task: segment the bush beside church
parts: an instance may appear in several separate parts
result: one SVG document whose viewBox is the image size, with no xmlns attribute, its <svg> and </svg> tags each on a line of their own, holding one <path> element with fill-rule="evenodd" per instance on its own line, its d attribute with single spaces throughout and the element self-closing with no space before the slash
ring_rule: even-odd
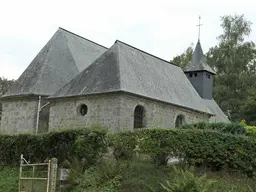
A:
<svg viewBox="0 0 256 192">
<path fill-rule="evenodd" d="M 106 129 L 98 127 L 75 130 L 65 130 L 36 135 L 32 134 L 10 135 L 0 135 L 0 163 L 3 165 L 19 165 L 20 154 L 24 154 L 26 158 L 31 162 L 40 162 L 44 161 L 48 158 L 54 157 L 58 158 L 60 163 L 66 160 L 71 160 L 75 157 L 79 160 L 84 162 L 84 168 L 89 167 L 105 155 L 110 147 L 114 150 L 114 154 L 117 159 L 122 158 L 129 158 L 136 153 L 150 155 L 155 163 L 163 157 L 170 155 L 181 158 L 190 165 L 204 166 L 209 167 L 215 170 L 226 169 L 235 169 L 244 172 L 250 176 L 256 175 L 256 155 L 255 151 L 256 145 L 256 141 L 254 137 L 246 136 L 246 132 L 236 135 L 228 133 L 223 133 L 219 131 L 207 129 L 202 130 L 194 129 L 141 129 L 133 131 L 127 131 L 115 133 L 108 133 Z M 139 151 L 135 151 L 136 147 Z"/>
</svg>

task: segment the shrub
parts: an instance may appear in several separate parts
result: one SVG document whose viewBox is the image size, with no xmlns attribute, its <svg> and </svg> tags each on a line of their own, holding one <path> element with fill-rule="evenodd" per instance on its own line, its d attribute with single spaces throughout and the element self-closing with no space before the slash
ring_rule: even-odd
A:
<svg viewBox="0 0 256 192">
<path fill-rule="evenodd" d="M 183 129 L 192 129 L 196 128 L 197 129 L 201 129 L 205 130 L 206 129 L 218 131 L 224 133 L 230 133 L 236 135 L 242 134 L 246 134 L 246 131 L 244 125 L 239 123 L 213 123 L 205 122 L 201 122 L 199 123 L 191 124 L 187 124 L 181 127 Z"/>
<path fill-rule="evenodd" d="M 256 189 L 255 180 L 249 179 L 244 174 L 229 175 L 225 172 L 225 176 L 221 176 L 220 173 L 214 172 L 205 172 L 205 170 L 193 168 L 193 169 L 181 166 L 165 166 L 155 167 L 148 159 L 134 158 L 127 160 L 123 160 L 117 161 L 113 159 L 105 159 L 99 162 L 85 171 L 85 173 L 78 177 L 78 184 L 71 192 L 81 192 L 85 191 L 96 192 L 127 192 L 131 191 L 142 192 L 167 192 L 163 187 L 164 186 L 174 191 L 193 191 L 224 192 L 248 192 L 250 187 L 253 191 Z M 187 186 L 190 190 L 185 190 Z M 169 188 L 167 183 L 170 183 Z"/>
<path fill-rule="evenodd" d="M 77 192 L 80 191 L 102 191 L 102 192 L 109 191 L 118 191 L 120 184 L 121 176 L 120 178 L 122 167 L 122 163 L 121 165 L 111 161 L 103 160 L 101 161 L 100 161 L 96 164 L 85 171 L 84 174 L 79 177 L 77 177 L 77 182 L 78 184 L 73 191 Z"/>
<path fill-rule="evenodd" d="M 256 126 L 251 126 L 247 125 L 245 120 L 243 120 L 239 123 L 245 127 L 246 133 L 249 137 L 250 136 L 256 137 Z"/>
<path fill-rule="evenodd" d="M 141 192 L 147 192 L 151 191 L 153 192 L 158 191 L 162 191 L 159 183 L 162 182 L 169 177 L 169 167 L 165 167 L 157 168 L 151 164 L 148 160 L 133 159 L 129 160 L 123 160 L 117 161 L 114 159 L 104 159 L 94 166 L 90 167 L 79 179 L 79 183 L 72 192 L 92 191 L 107 192 L 115 192 L 119 191 L 124 192 L 132 191 Z"/>
<path fill-rule="evenodd" d="M 215 180 L 207 179 L 205 174 L 199 177 L 195 175 L 192 171 L 187 170 L 177 169 L 175 166 L 173 174 L 176 176 L 169 181 L 168 179 L 165 184 L 163 184 L 161 183 L 162 188 L 167 192 L 181 192 L 190 191 L 197 192 L 208 191 L 212 188 L 214 183 L 216 182 Z"/>
<path fill-rule="evenodd" d="M 169 154 L 173 157 L 183 158 L 185 163 L 192 165 L 209 167 L 214 170 L 219 170 L 223 168 L 227 168 L 236 169 L 244 172 L 251 176 L 256 173 L 256 140 L 252 137 L 247 137 L 243 135 L 233 135 L 207 129 L 142 129 L 134 131 L 127 131 L 107 134 L 106 130 L 98 128 L 93 129 L 87 128 L 79 130 L 65 130 L 36 135 L 31 134 L 13 135 L 0 135 L 0 164 L 9 165 L 19 165 L 20 154 L 24 154 L 25 158 L 33 162 L 42 162 L 47 158 L 57 157 L 60 163 L 66 160 L 72 161 L 75 157 L 79 162 L 83 162 L 82 170 L 95 164 L 104 154 L 107 150 L 108 146 L 113 148 L 116 159 L 131 159 L 134 153 L 134 150 L 137 146 L 140 154 L 144 154 L 152 157 L 156 165 L 163 165 L 167 163 L 166 158 Z"/>
<path fill-rule="evenodd" d="M 127 159 L 131 158 L 133 154 L 133 150 L 136 148 L 137 138 L 136 134 L 132 134 L 129 132 L 120 132 L 120 134 L 108 134 L 108 139 L 107 137 L 108 142 L 108 146 L 113 147 L 114 145 L 114 155 L 116 158 L 117 159 Z M 121 133 L 121 137 L 120 135 Z"/>
<path fill-rule="evenodd" d="M 8 135 L 0 135 L 0 164 L 9 165 L 19 165 L 20 155 L 23 154 L 25 158 L 31 162 L 44 162 L 46 158 L 50 158 L 55 157 L 61 162 L 72 157 L 77 157 L 80 159 L 86 159 L 88 165 L 94 163 L 95 161 L 107 147 L 102 138 L 104 138 L 106 134 L 106 130 L 98 130 L 87 128 L 79 130 L 65 130 L 36 135 L 34 134 Z"/>
<path fill-rule="evenodd" d="M 130 143 L 134 146 L 139 145 L 140 152 L 151 155 L 153 158 L 159 155 L 168 154 L 177 157 L 182 157 L 190 165 L 197 165 L 209 167 L 215 170 L 219 170 L 225 167 L 242 171 L 251 176 L 256 173 L 256 141 L 252 138 L 244 136 L 233 136 L 235 135 L 221 133 L 209 130 L 183 129 L 140 129 L 142 130 L 116 133 L 114 134 L 114 138 L 118 138 L 112 147 L 119 147 L 124 145 L 127 151 L 129 148 L 129 153 L 132 153 L 132 148 L 126 147 L 125 143 Z"/>
<path fill-rule="evenodd" d="M 247 135 L 250 136 L 256 137 L 256 126 L 245 126 L 246 132 L 247 130 Z"/>
</svg>

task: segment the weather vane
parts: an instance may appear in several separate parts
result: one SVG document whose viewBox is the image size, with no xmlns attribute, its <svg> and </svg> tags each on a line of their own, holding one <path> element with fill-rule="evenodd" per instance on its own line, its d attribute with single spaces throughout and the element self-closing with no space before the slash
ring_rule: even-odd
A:
<svg viewBox="0 0 256 192">
<path fill-rule="evenodd" d="M 201 19 L 201 16 L 199 16 L 199 23 L 198 25 L 195 25 L 199 27 L 198 36 L 198 41 L 200 41 L 200 27 L 203 25 L 200 23 Z"/>
</svg>

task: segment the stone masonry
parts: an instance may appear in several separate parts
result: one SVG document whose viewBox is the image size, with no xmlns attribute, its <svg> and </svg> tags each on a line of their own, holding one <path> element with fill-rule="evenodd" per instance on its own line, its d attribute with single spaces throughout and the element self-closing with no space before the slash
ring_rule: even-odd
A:
<svg viewBox="0 0 256 192">
<path fill-rule="evenodd" d="M 134 110 L 137 105 L 143 106 L 145 110 L 145 127 L 170 128 L 174 128 L 176 119 L 178 115 L 183 115 L 185 119 L 184 118 L 185 123 L 192 123 L 202 121 L 209 121 L 209 117 L 206 115 L 192 110 L 186 109 L 169 104 L 161 102 L 133 96 L 126 94 L 122 94 L 120 102 L 120 124 L 122 129 L 133 129 Z"/>
<path fill-rule="evenodd" d="M 16 98 L 18 99 L 7 100 L 1 101 L 3 110 L 2 113 L 1 123 L 0 130 L 1 133 L 19 133 L 34 132 L 34 130 L 36 126 L 36 116 L 37 112 L 38 101 L 34 99 L 28 99 Z"/>
<path fill-rule="evenodd" d="M 51 101 L 49 124 L 49 130 L 52 130 L 68 128 L 75 128 L 89 126 L 95 124 L 103 125 L 114 131 L 133 129 L 134 110 L 137 105 L 143 106 L 145 110 L 145 115 L 144 119 L 146 127 L 152 127 L 167 128 L 174 127 L 176 118 L 179 114 L 185 116 L 185 123 L 190 123 L 202 121 L 207 121 L 210 119 L 207 115 L 191 110 L 152 100 L 136 96 L 134 96 L 122 93 L 113 93 L 111 94 L 101 94 L 96 96 L 74 97 L 72 98 L 58 99 Z M 78 109 L 81 104 L 86 104 L 88 108 L 88 112 L 84 117 L 80 114 Z"/>
<path fill-rule="evenodd" d="M 23 98 L 19 98 L 2 100 L 1 102 L 2 104 L 2 115 L 0 125 L 0 133 L 13 133 L 11 134 L 20 133 L 34 133 L 36 130 L 36 126 L 38 106 L 38 97 L 29 97 Z M 39 119 L 39 123 L 38 132 L 44 132 L 48 131 L 49 115 L 49 106 L 47 106 L 40 112 Z M 41 102 L 41 106 L 45 105 L 48 101 L 42 98 Z"/>
<path fill-rule="evenodd" d="M 120 127 L 119 123 L 120 97 L 119 95 L 111 94 L 102 94 L 97 96 L 89 96 L 81 98 L 72 98 L 60 99 L 51 101 L 50 112 L 49 126 L 49 130 L 55 130 L 71 128 L 76 128 L 88 126 L 95 124 L 99 124 L 115 130 Z M 86 104 L 88 108 L 88 112 L 84 117 L 80 114 L 78 109 L 81 104 Z"/>
</svg>

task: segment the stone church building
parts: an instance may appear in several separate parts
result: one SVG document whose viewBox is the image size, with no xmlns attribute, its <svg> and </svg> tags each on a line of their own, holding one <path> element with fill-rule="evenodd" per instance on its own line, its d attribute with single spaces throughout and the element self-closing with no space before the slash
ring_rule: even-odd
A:
<svg viewBox="0 0 256 192">
<path fill-rule="evenodd" d="M 164 60 L 118 40 L 109 48 L 103 46 L 63 29 L 59 28 L 5 95 L 1 97 L 2 112 L 0 125 L 0 133 L 18 133 L 33 132 L 37 133 L 68 128 L 83 127 L 98 124 L 108 127 L 112 131 L 116 131 L 146 127 L 177 127 L 183 124 L 203 121 L 220 122 L 230 122 L 212 97 L 213 81 L 215 72 L 207 65 L 199 40 L 194 50 L 192 61 L 186 66 L 184 70 Z"/>
</svg>

